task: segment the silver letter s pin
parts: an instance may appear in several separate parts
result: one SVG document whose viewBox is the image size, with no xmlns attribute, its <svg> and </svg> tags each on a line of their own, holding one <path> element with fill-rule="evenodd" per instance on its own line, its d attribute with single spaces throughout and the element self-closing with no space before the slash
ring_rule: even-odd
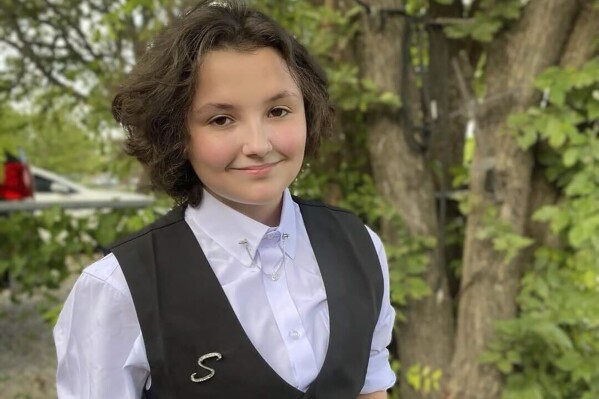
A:
<svg viewBox="0 0 599 399">
<path fill-rule="evenodd" d="M 210 373 L 203 377 L 198 377 L 196 372 L 191 375 L 191 381 L 195 383 L 203 382 L 211 378 L 215 375 L 215 370 L 211 368 L 204 365 L 203 362 L 204 361 L 211 358 L 215 358 L 216 360 L 220 360 L 223 355 L 217 352 L 212 352 L 201 356 L 198 360 L 198 365 L 202 368 L 209 371 Z"/>
</svg>

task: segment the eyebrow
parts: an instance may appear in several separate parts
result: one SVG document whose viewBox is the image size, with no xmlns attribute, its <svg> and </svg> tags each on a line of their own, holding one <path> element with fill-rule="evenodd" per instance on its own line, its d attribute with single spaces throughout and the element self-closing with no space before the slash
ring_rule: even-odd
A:
<svg viewBox="0 0 599 399">
<path fill-rule="evenodd" d="M 193 111 L 196 113 L 202 113 L 207 109 L 211 108 L 219 110 L 226 110 L 224 111 L 235 109 L 235 107 L 233 104 L 225 103 L 207 103 Z M 290 97 L 294 97 L 296 98 L 300 96 L 296 93 L 288 90 L 284 90 L 267 99 L 264 103 L 269 103 L 285 98 Z"/>
<path fill-rule="evenodd" d="M 272 102 L 279 100 L 283 98 L 292 97 L 299 97 L 297 93 L 291 91 L 285 90 L 284 90 L 280 92 L 271 97 L 266 101 L 267 103 Z"/>
</svg>

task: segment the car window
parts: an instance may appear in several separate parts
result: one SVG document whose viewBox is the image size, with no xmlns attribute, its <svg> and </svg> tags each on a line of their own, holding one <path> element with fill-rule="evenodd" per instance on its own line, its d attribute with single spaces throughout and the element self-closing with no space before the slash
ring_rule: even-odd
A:
<svg viewBox="0 0 599 399">
<path fill-rule="evenodd" d="M 34 176 L 35 184 L 35 188 L 36 192 L 41 193 L 67 194 L 70 194 L 76 192 L 73 188 L 66 185 L 44 177 L 37 175 Z"/>
<path fill-rule="evenodd" d="M 35 191 L 41 193 L 48 193 L 52 192 L 51 189 L 51 185 L 52 181 L 43 177 L 36 175 L 35 177 L 34 175 L 35 185 Z"/>
</svg>

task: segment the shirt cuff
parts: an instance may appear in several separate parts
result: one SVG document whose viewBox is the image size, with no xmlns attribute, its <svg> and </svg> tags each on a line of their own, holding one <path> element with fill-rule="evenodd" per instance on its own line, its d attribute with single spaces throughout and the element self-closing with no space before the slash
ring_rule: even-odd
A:
<svg viewBox="0 0 599 399">
<path fill-rule="evenodd" d="M 394 385 L 396 381 L 396 376 L 390 365 L 389 358 L 389 353 L 387 349 L 385 349 L 375 354 L 370 356 L 370 359 L 364 384 L 360 394 L 367 394 L 379 391 L 385 391 Z"/>
</svg>

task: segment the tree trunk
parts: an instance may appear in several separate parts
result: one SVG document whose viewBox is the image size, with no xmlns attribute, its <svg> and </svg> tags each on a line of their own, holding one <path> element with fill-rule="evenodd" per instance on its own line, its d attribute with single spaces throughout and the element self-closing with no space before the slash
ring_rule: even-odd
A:
<svg viewBox="0 0 599 399">
<path fill-rule="evenodd" d="M 412 235 L 437 237 L 439 227 L 432 171 L 429 167 L 425 154 L 413 151 L 405 140 L 399 111 L 383 107 L 369 110 L 367 117 L 369 124 L 368 132 L 369 146 L 375 183 L 381 196 L 390 203 L 403 220 Z M 399 357 L 401 365 L 400 385 L 402 398 L 410 399 L 425 398 L 440 398 L 439 392 L 426 393 L 413 391 L 406 381 L 405 374 L 410 367 L 418 364 L 446 371 L 451 357 L 453 340 L 453 326 L 451 302 L 447 286 L 447 278 L 443 265 L 439 262 L 441 247 L 428 254 L 429 266 L 424 278 L 432 292 L 431 296 L 411 303 L 402 310 L 407 320 L 399 326 L 398 335 Z M 401 81 L 402 49 L 400 45 L 405 26 L 403 18 L 398 15 L 385 16 L 378 11 L 385 8 L 399 9 L 402 4 L 401 0 L 387 0 L 372 2 L 371 12 L 364 15 L 363 46 L 361 55 L 364 77 L 370 79 L 382 90 L 400 93 L 401 84 L 411 84 Z M 401 244 L 389 241 L 394 238 L 391 232 L 384 240 L 390 244 Z M 403 104 L 410 107 L 415 104 Z"/>
<path fill-rule="evenodd" d="M 448 224 L 457 222 L 462 216 L 459 210 L 457 202 L 450 200 L 449 195 L 452 190 L 452 169 L 461 166 L 463 162 L 465 138 L 465 131 L 467 119 L 461 110 L 463 102 L 460 93 L 457 76 L 452 67 L 452 62 L 457 58 L 462 46 L 463 42 L 455 40 L 449 40 L 443 30 L 443 25 L 433 24 L 428 27 L 429 43 L 429 64 L 427 70 L 428 87 L 430 87 L 431 131 L 430 148 L 427 155 L 435 173 L 435 187 L 437 192 L 439 225 L 444 227 L 438 233 L 438 246 L 442 249 L 440 261 L 447 274 L 449 290 L 452 298 L 458 290 L 459 282 L 449 266 L 452 262 L 461 260 L 463 249 L 461 244 L 447 242 L 446 236 Z M 442 18 L 460 18 L 463 12 L 463 5 L 459 2 L 455 2 L 450 5 L 444 5 L 434 2 L 430 2 L 428 14 L 433 21 Z"/>
<path fill-rule="evenodd" d="M 509 262 L 505 262 L 503 254 L 495 252 L 491 242 L 480 238 L 480 230 L 486 226 L 485 215 L 491 209 L 496 209 L 499 221 L 509 224 L 515 234 L 525 234 L 530 209 L 531 181 L 533 166 L 532 152 L 520 150 L 515 141 L 506 131 L 506 121 L 509 114 L 527 109 L 539 99 L 533 84 L 534 78 L 544 69 L 559 62 L 580 5 L 574 0 L 531 0 L 523 10 L 521 18 L 500 34 L 488 51 L 488 66 L 486 74 L 486 100 L 503 96 L 503 100 L 495 103 L 480 115 L 476 147 L 470 181 L 470 211 L 467 224 L 455 352 L 451 367 L 452 372 L 448 394 L 449 399 L 497 399 L 501 396 L 502 376 L 493 366 L 480 364 L 479 359 L 493 337 L 495 321 L 516 317 L 516 297 L 523 268 L 528 260 L 522 254 Z"/>
</svg>

